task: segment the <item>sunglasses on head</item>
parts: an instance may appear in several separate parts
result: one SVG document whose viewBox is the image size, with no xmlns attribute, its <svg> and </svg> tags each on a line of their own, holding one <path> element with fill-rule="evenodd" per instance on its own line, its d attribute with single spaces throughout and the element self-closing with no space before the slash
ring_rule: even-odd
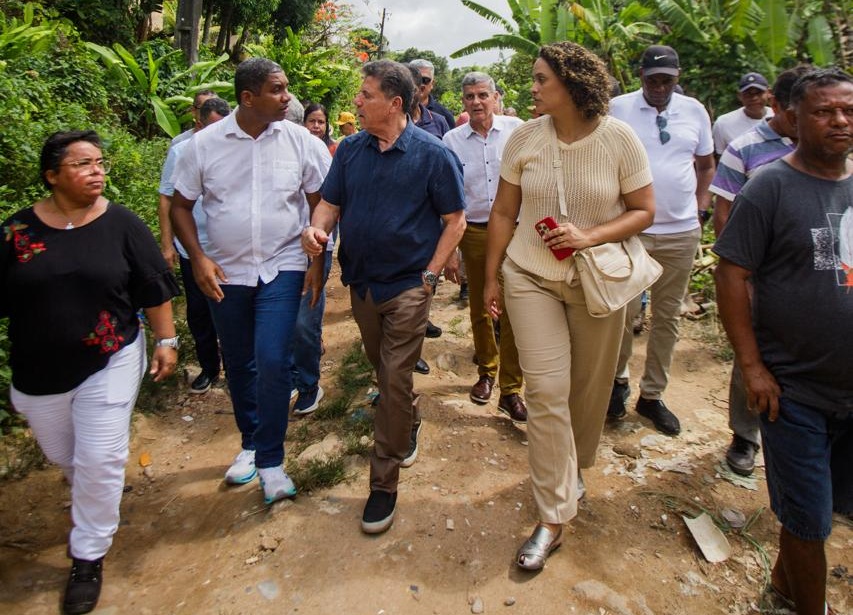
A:
<svg viewBox="0 0 853 615">
<path fill-rule="evenodd" d="M 665 144 L 671 140 L 671 134 L 665 130 L 668 122 L 666 117 L 657 114 L 656 119 L 656 124 L 659 131 L 659 136 L 661 144 Z"/>
</svg>

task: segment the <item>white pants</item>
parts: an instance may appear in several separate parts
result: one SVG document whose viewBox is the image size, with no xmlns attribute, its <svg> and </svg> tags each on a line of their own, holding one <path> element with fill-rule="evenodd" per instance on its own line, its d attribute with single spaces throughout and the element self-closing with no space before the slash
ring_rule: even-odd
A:
<svg viewBox="0 0 853 615">
<path fill-rule="evenodd" d="M 119 522 L 119 511 L 124 483 L 125 467 L 128 455 L 130 419 L 146 364 L 144 333 L 140 331 L 136 340 L 111 357 L 106 367 L 88 378 L 76 388 L 65 393 L 52 395 L 27 395 L 11 387 L 11 401 L 15 408 L 24 415 L 47 458 L 61 468 L 72 487 L 72 528 L 69 541 L 71 557 L 87 560 L 94 560 L 104 556 L 110 547 Z"/>
</svg>

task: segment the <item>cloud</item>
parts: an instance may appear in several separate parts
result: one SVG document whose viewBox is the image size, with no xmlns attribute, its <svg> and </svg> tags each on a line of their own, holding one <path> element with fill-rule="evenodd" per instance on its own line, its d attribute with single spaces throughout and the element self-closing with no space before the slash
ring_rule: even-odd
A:
<svg viewBox="0 0 853 615">
<path fill-rule="evenodd" d="M 355 12 L 362 15 L 362 23 L 368 27 L 379 29 L 382 9 L 386 8 L 385 35 L 392 50 L 401 51 L 411 47 L 430 51 L 447 58 L 451 67 L 469 66 L 474 64 L 487 65 L 499 60 L 500 51 L 481 52 L 458 59 L 449 58 L 451 53 L 473 42 L 487 38 L 504 30 L 468 9 L 458 0 L 370 0 L 369 4 L 364 2 L 352 4 Z M 505 0 L 478 0 L 478 3 L 502 15 L 509 15 L 509 9 Z M 505 57 L 512 55 L 507 51 L 503 51 Z"/>
</svg>

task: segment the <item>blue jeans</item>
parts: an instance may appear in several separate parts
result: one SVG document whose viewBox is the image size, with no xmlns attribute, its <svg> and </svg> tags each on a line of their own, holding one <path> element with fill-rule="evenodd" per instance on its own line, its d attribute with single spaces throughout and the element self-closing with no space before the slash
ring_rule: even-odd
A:
<svg viewBox="0 0 853 615">
<path fill-rule="evenodd" d="M 302 298 L 296 324 L 293 334 L 291 375 L 294 388 L 302 394 L 315 392 L 319 386 L 321 347 L 322 323 L 325 305 L 325 284 L 328 279 L 333 259 L 333 253 L 326 251 L 323 279 L 324 286 L 317 303 L 312 310 L 310 303 L 312 295 L 310 289 Z"/>
<path fill-rule="evenodd" d="M 211 378 L 215 378 L 220 372 L 220 353 L 218 340 L 209 305 L 206 297 L 199 288 L 194 278 L 190 261 L 180 256 L 179 262 L 186 298 L 186 320 L 195 344 L 196 355 L 202 371 Z"/>
<path fill-rule="evenodd" d="M 801 540 L 823 541 L 831 534 L 833 510 L 846 515 L 853 513 L 853 417 L 831 419 L 818 410 L 784 397 L 779 397 L 779 416 L 775 422 L 770 422 L 766 413 L 759 415 L 771 508 L 787 531 Z"/>
<path fill-rule="evenodd" d="M 242 435 L 242 448 L 256 450 L 255 462 L 258 468 L 275 467 L 282 464 L 284 457 L 284 441 L 287 428 L 291 385 L 290 366 L 290 349 L 304 282 L 304 271 L 282 271 L 267 285 L 259 281 L 258 286 L 222 285 L 224 297 L 220 303 L 210 301 L 211 310 L 220 341 L 236 423 Z"/>
</svg>

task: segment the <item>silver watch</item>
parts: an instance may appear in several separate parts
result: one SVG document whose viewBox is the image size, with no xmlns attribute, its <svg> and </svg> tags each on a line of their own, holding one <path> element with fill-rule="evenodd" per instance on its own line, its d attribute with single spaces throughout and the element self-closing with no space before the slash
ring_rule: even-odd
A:
<svg viewBox="0 0 853 615">
<path fill-rule="evenodd" d="M 433 287 L 437 286 L 438 280 L 438 275 L 426 268 L 422 273 L 422 278 L 425 283 Z"/>
<path fill-rule="evenodd" d="M 179 336 L 168 338 L 164 338 L 155 340 L 155 347 L 166 347 L 173 348 L 177 350 L 180 346 L 180 340 Z"/>
</svg>

